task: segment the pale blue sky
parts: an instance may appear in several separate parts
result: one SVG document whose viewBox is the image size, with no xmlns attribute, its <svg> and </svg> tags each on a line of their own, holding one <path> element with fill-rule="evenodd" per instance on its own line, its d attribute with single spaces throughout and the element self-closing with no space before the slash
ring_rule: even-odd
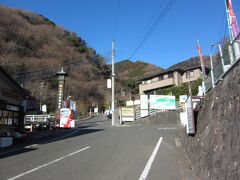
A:
<svg viewBox="0 0 240 180">
<path fill-rule="evenodd" d="M 0 0 L 0 4 L 9 7 L 23 9 L 43 15 L 59 25 L 70 31 L 75 32 L 100 54 L 107 57 L 111 57 L 111 42 L 115 38 L 116 46 L 116 61 L 131 58 L 132 61 L 141 60 L 161 67 L 166 68 L 174 64 L 198 55 L 196 48 L 196 41 L 199 40 L 204 54 L 209 54 L 211 44 L 219 42 L 224 36 L 224 33 L 228 38 L 228 31 L 226 27 L 226 17 L 224 0 L 143 0 L 50 0 Z M 240 18 L 240 0 L 231 0 L 238 19 Z M 168 12 L 166 15 L 166 7 L 169 2 L 172 2 Z M 150 33 L 148 37 L 143 41 L 145 33 Z M 161 17 L 161 15 L 165 15 L 163 19 L 156 20 L 157 17 Z M 141 41 L 143 42 L 139 48 L 137 48 Z M 154 26 L 154 21 L 157 26 Z"/>
</svg>

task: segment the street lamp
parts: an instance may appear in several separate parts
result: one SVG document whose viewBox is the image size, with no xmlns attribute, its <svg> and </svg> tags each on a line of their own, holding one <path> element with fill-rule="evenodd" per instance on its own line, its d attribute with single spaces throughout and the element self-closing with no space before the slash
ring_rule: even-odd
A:
<svg viewBox="0 0 240 180">
<path fill-rule="evenodd" d="M 211 46 L 210 56 L 211 70 L 211 75 L 212 83 L 212 87 L 215 88 L 215 83 L 213 69 L 213 62 L 212 53 L 212 49 L 216 47 L 215 43 L 214 45 L 213 43 Z"/>
</svg>

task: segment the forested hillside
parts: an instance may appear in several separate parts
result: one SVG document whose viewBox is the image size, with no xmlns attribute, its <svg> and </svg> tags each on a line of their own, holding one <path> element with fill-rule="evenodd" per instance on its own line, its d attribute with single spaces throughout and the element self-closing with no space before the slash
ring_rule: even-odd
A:
<svg viewBox="0 0 240 180">
<path fill-rule="evenodd" d="M 117 63 L 116 63 L 115 67 L 116 71 L 117 79 L 120 83 L 120 84 L 129 95 L 130 92 L 130 96 L 126 97 L 129 99 L 130 98 L 135 98 L 137 95 L 138 97 L 139 90 L 137 82 L 136 84 L 138 78 L 151 75 L 159 73 L 163 71 L 163 69 L 151 64 L 146 63 L 141 61 L 133 62 L 128 60 L 124 60 Z"/>
<path fill-rule="evenodd" d="M 45 84 L 42 88 L 42 97 L 43 103 L 47 103 L 52 111 L 56 107 L 57 83 L 56 73 L 63 66 L 68 75 L 66 82 L 66 96 L 70 95 L 77 101 L 83 114 L 93 103 L 100 106 L 105 106 L 107 96 L 106 85 L 106 79 L 109 75 L 109 70 L 103 58 L 95 52 L 95 50 L 89 47 L 86 42 L 75 34 L 57 26 L 50 20 L 40 15 L 20 10 L 15 10 L 0 6 L 0 58 L 1 66 L 17 80 L 21 84 L 35 96 L 37 100 L 39 100 L 40 92 L 40 83 Z"/>
<path fill-rule="evenodd" d="M 51 111 L 55 110 L 57 98 L 57 79 L 56 72 L 60 70 L 62 66 L 68 74 L 66 80 L 65 97 L 68 96 L 77 101 L 79 111 L 83 114 L 93 107 L 97 105 L 102 108 L 107 107 L 111 104 L 111 91 L 106 88 L 106 79 L 111 77 L 111 67 L 107 65 L 104 58 L 97 54 L 95 50 L 88 46 L 87 42 L 74 33 L 57 26 L 54 22 L 43 16 L 21 10 L 10 9 L 6 7 L 0 6 L 0 65 L 20 84 L 26 89 L 29 90 L 36 99 L 38 105 L 41 97 L 42 102 L 47 104 Z M 127 99 L 138 94 L 138 88 L 135 84 L 137 78 L 147 75 L 156 73 L 161 69 L 153 65 L 145 63 L 139 61 L 135 63 L 128 61 L 124 61 L 116 64 L 116 96 L 119 101 Z"/>
<path fill-rule="evenodd" d="M 192 67 L 196 67 L 201 65 L 199 57 L 193 57 L 187 60 L 183 61 L 182 61 L 169 67 L 168 70 L 173 69 L 179 68 L 184 70 L 187 69 L 191 68 Z M 210 60 L 209 56 L 205 56 L 204 59 L 204 63 L 206 67 L 210 68 Z M 214 60 L 216 59 L 215 57 Z"/>
<path fill-rule="evenodd" d="M 56 74 L 62 66 L 69 76 L 66 78 L 65 97 L 70 96 L 72 99 L 77 101 L 78 109 L 81 114 L 85 114 L 91 108 L 97 106 L 101 108 L 108 108 L 111 103 L 111 90 L 106 88 L 106 79 L 111 77 L 111 67 L 105 63 L 105 59 L 92 48 L 88 46 L 87 42 L 76 34 L 58 26 L 46 17 L 22 10 L 10 9 L 6 7 L 0 6 L 0 65 L 20 84 L 26 89 L 29 90 L 36 99 L 38 105 L 40 100 L 48 105 L 50 113 L 54 111 L 56 107 L 57 97 L 57 88 L 58 82 Z M 155 66 L 141 61 L 133 62 L 127 60 L 116 63 L 115 67 L 116 77 L 116 98 L 119 105 L 123 105 L 124 100 L 138 98 L 138 84 L 136 83 L 138 79 L 144 77 L 162 72 L 164 69 Z M 171 68 L 186 68 L 184 67 L 199 65 L 199 58 L 192 58 L 189 60 L 181 62 L 170 67 Z M 207 67 L 209 63 L 209 58 L 205 56 Z"/>
</svg>

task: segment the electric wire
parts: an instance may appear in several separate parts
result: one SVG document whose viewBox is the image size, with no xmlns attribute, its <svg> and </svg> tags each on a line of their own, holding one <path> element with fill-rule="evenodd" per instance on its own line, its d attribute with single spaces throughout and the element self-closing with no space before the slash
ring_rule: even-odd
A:
<svg viewBox="0 0 240 180">
<path fill-rule="evenodd" d="M 33 73 L 34 74 L 38 73 L 45 77 L 49 77 L 55 75 L 56 72 L 48 74 L 47 71 L 53 72 L 53 69 L 57 69 L 62 67 L 62 66 L 66 68 L 67 67 L 74 65 L 75 65 L 74 67 L 81 65 L 87 61 L 83 60 L 80 59 L 80 60 L 75 61 L 52 67 L 51 66 L 46 68 L 38 69 L 33 71 L 23 72 L 15 72 L 10 74 L 16 78 L 24 77 L 28 76 L 28 79 L 33 79 Z M 170 1 L 164 10 L 163 13 L 160 14 L 160 16 L 156 17 L 158 15 L 156 13 L 153 17 L 153 18 L 155 17 L 157 18 L 156 19 L 149 30 L 146 32 L 143 38 L 143 40 L 140 40 L 140 42 L 137 47 L 132 54 L 132 57 L 141 46 L 150 36 L 151 34 L 154 30 L 159 22 L 160 19 L 164 17 L 164 15 L 168 13 L 170 6 L 177 0 L 170 0 Z M 115 37 L 117 31 L 120 7 L 120 0 L 118 0 L 117 11 L 115 23 L 114 36 Z M 96 55 L 87 60 L 90 61 L 102 57 L 98 55 Z M 152 22 L 151 20 L 145 25 L 144 29 L 146 29 L 146 27 Z M 38 79 L 39 79 L 43 77 L 39 77 Z M 161 7 L 161 6 L 158 9 L 158 11 Z M 35 76 L 34 80 L 36 78 Z M 32 77 L 30 77 L 31 75 Z"/>
<path fill-rule="evenodd" d="M 81 59 L 74 61 L 66 63 L 64 63 L 60 65 L 56 65 L 53 67 L 50 66 L 50 67 L 45 68 L 37 69 L 33 71 L 23 72 L 15 72 L 11 73 L 11 75 L 15 75 L 15 76 L 19 75 L 23 75 L 39 72 L 50 70 L 52 68 L 61 68 L 62 66 L 67 67 L 71 65 L 72 65 L 82 62 L 86 62 L 98 59 L 103 59 L 107 60 L 105 59 L 110 58 L 110 55 L 102 54 L 104 55 L 102 55 L 97 54 L 85 60 Z"/>
<path fill-rule="evenodd" d="M 176 0 L 170 0 L 167 5 L 164 9 L 163 11 L 158 17 L 146 33 L 142 39 L 131 54 L 128 59 L 131 59 L 135 54 L 148 39 L 150 39 L 155 30 L 157 29 L 159 25 L 167 15 L 172 8 L 176 2 Z"/>
<path fill-rule="evenodd" d="M 164 7 L 165 4 L 163 4 L 167 1 L 162 1 L 162 2 L 157 9 L 153 15 L 147 22 L 144 26 L 141 32 L 131 41 L 130 42 L 125 48 L 118 51 L 119 53 L 123 54 L 127 52 L 131 49 L 135 47 L 138 43 L 139 41 L 140 43 L 141 39 L 144 35 L 148 29 L 149 25 L 150 27 L 152 23 L 153 25 L 153 23 L 157 18 L 160 11 L 162 7 Z"/>
<path fill-rule="evenodd" d="M 222 22 L 220 28 L 221 29 L 219 35 L 219 40 L 222 40 L 220 39 L 225 38 L 225 35 L 227 23 L 226 18 L 226 14 L 225 9 L 222 17 Z M 225 34 L 224 35 L 224 36 L 221 35 Z"/>
<path fill-rule="evenodd" d="M 96 55 L 86 60 L 82 60 L 82 59 L 59 65 L 55 65 L 54 67 L 50 66 L 50 67 L 43 68 L 32 71 L 25 72 L 11 73 L 11 76 L 13 76 L 15 80 L 16 79 L 22 78 L 30 80 L 37 79 L 45 78 L 53 76 L 57 75 L 56 74 L 56 70 L 58 70 L 62 67 L 67 68 L 73 68 L 77 67 L 81 65 L 87 64 L 87 62 L 94 60 L 96 60 L 103 57 Z M 40 75 L 42 76 L 37 77 L 36 78 L 36 74 Z"/>
<path fill-rule="evenodd" d="M 223 38 L 227 37 L 226 36 L 228 25 L 226 20 L 225 25 L 225 26 Z"/>
</svg>

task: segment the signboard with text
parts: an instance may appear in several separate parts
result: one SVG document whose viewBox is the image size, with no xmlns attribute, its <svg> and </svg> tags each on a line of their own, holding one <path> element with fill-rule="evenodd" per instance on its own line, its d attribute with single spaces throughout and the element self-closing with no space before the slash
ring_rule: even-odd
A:
<svg viewBox="0 0 240 180">
<path fill-rule="evenodd" d="M 134 121 L 135 119 L 135 112 L 133 107 L 122 107 L 121 110 L 122 121 L 124 122 L 125 121 Z"/>
<path fill-rule="evenodd" d="M 141 118 L 145 117 L 149 115 L 149 108 L 148 95 L 141 95 L 140 98 L 140 114 Z"/>
<path fill-rule="evenodd" d="M 171 96 L 159 95 L 150 95 L 150 109 L 154 109 L 171 110 L 175 110 L 176 108 L 176 100 L 175 96 Z"/>
<path fill-rule="evenodd" d="M 61 108 L 60 111 L 60 127 L 63 128 L 74 128 L 75 126 L 75 122 L 74 117 L 73 110 L 72 110 L 69 108 Z"/>
</svg>

